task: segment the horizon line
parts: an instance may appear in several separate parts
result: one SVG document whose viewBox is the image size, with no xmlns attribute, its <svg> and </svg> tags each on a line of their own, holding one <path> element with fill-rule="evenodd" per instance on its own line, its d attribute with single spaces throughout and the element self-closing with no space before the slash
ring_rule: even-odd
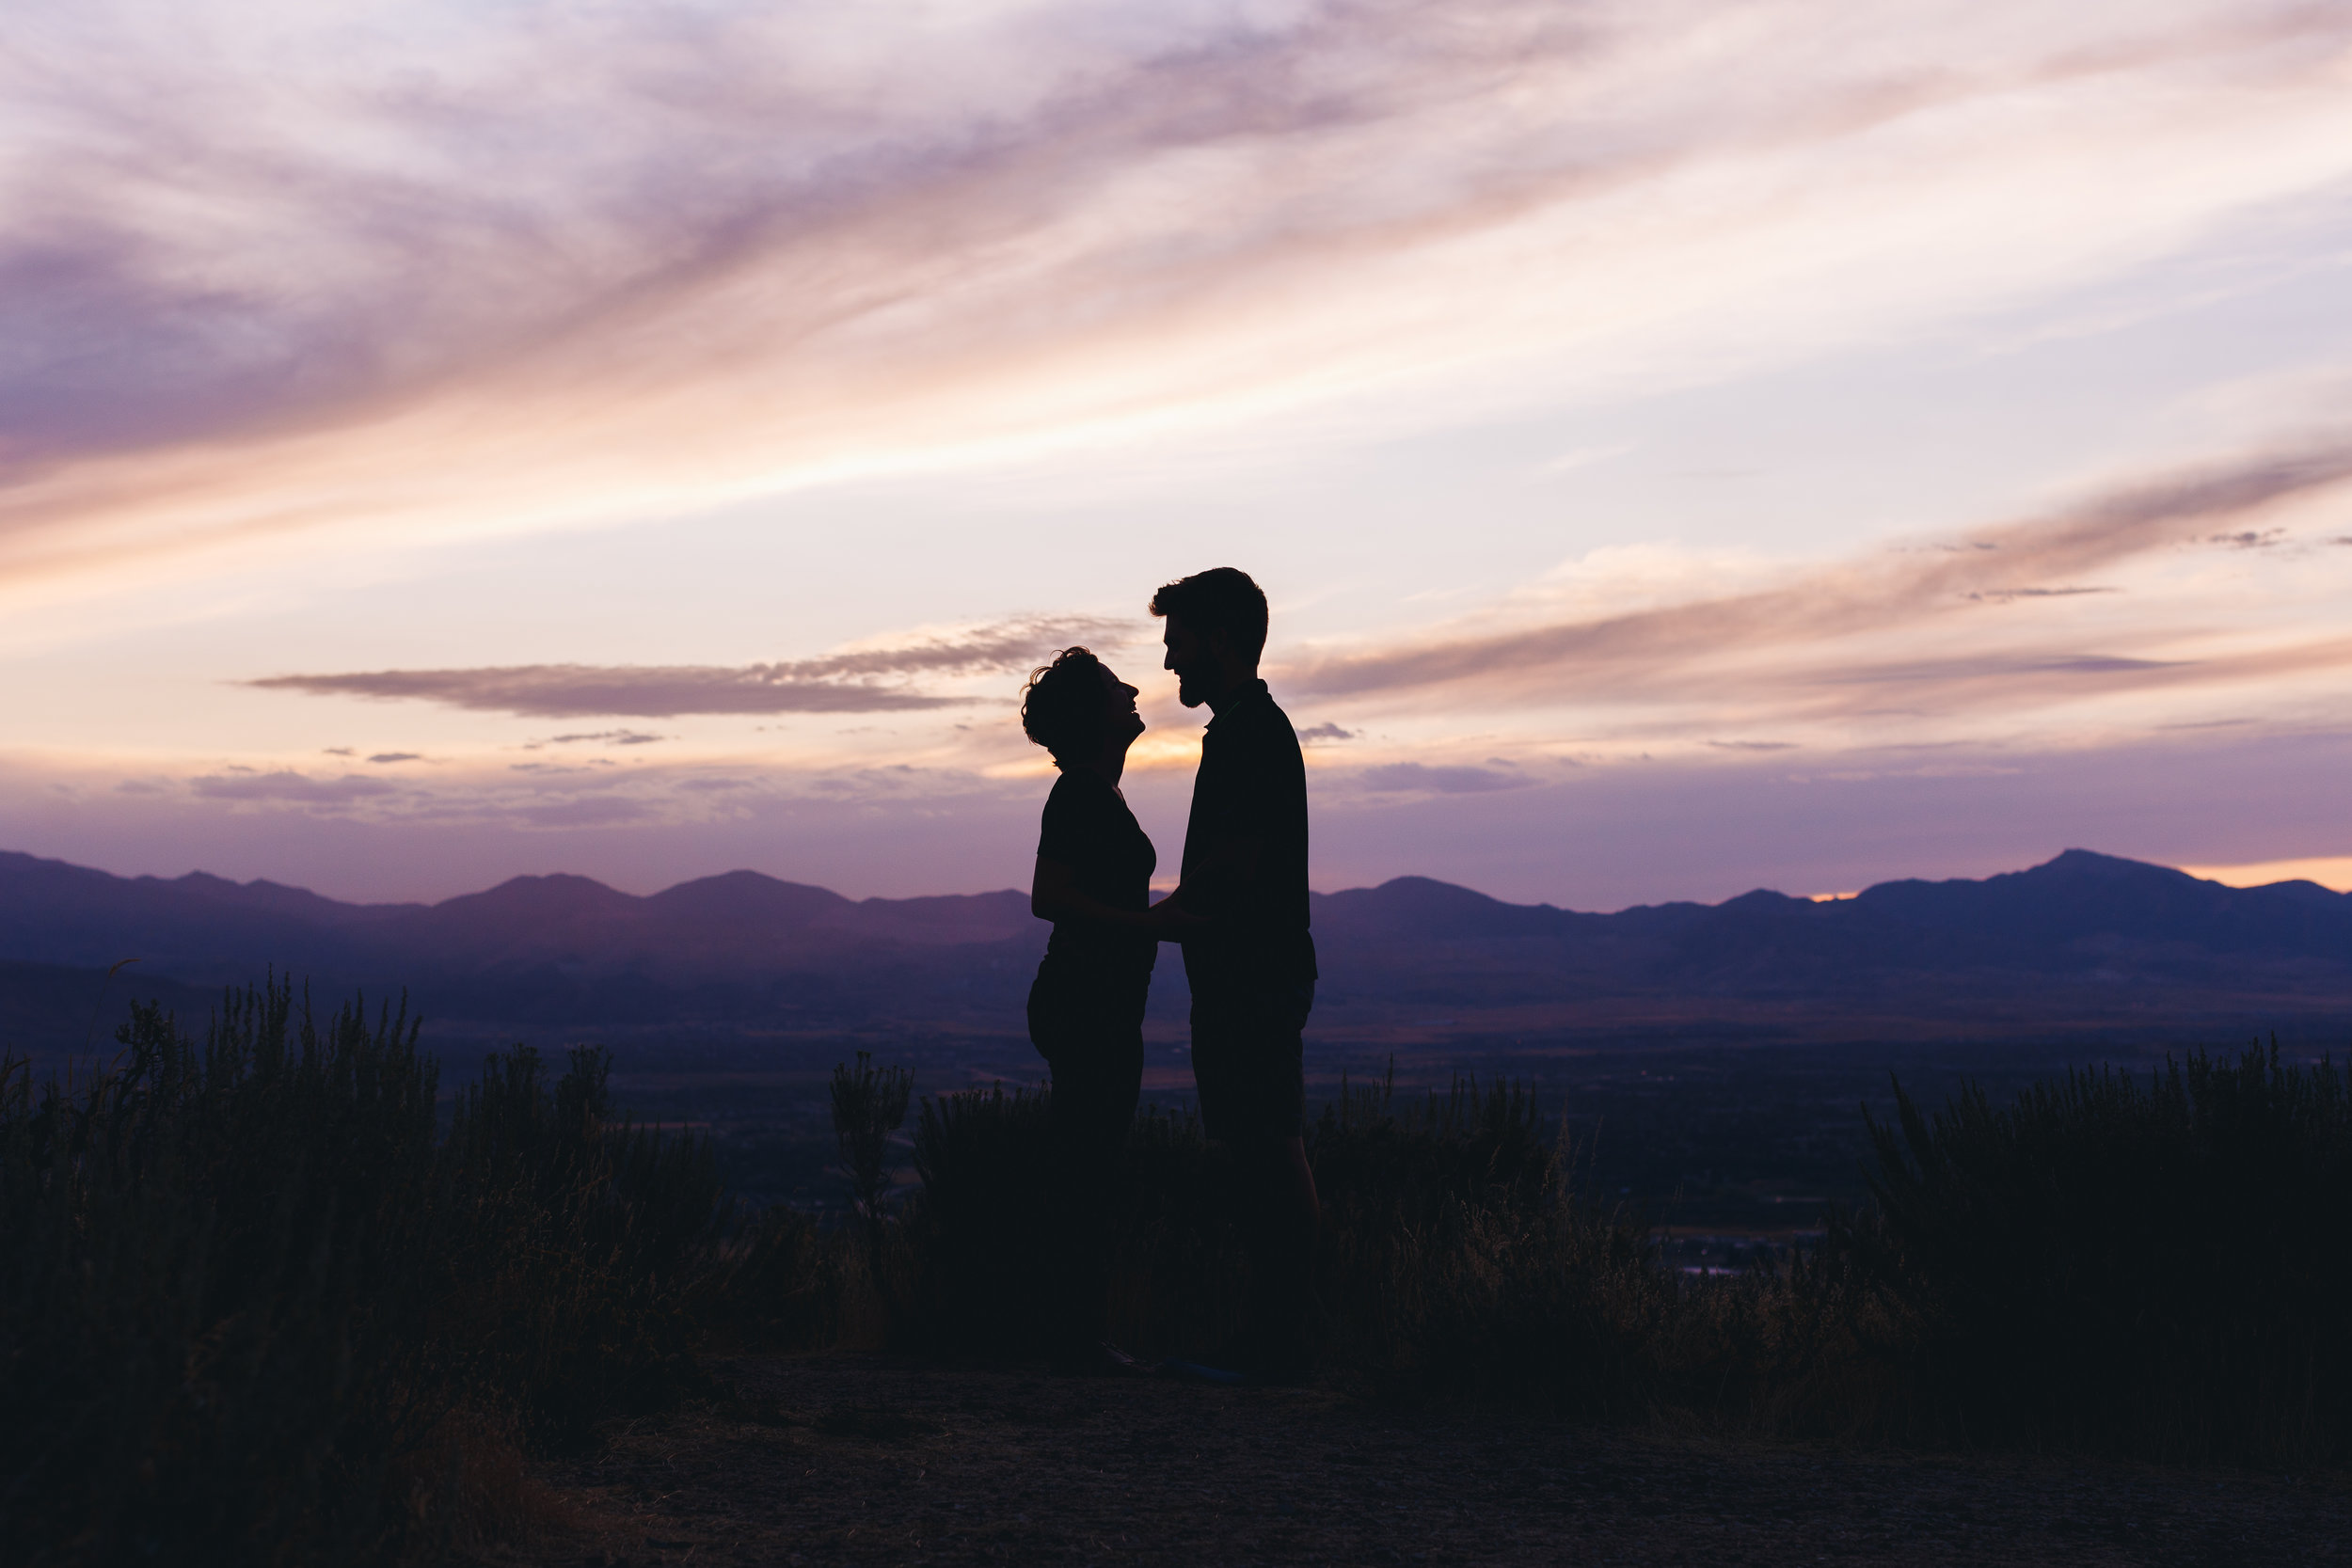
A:
<svg viewBox="0 0 2352 1568">
<path fill-rule="evenodd" d="M 1610 914 L 1686 903 L 1714 908 L 1759 894 L 1818 903 L 1849 901 L 1874 887 L 1912 882 L 1980 882 L 2041 869 L 2076 853 L 2176 873 L 2242 892 L 2302 882 L 2352 897 L 2352 856 L 2324 856 L 2240 863 L 2176 864 L 2069 846 L 2043 861 L 1979 878 L 1897 877 L 1871 883 L 1864 888 L 1795 895 L 1763 885 L 1714 901 L 1672 898 L 1624 905 L 1615 910 L 1581 911 L 1548 900 L 1518 904 L 1466 884 L 1422 873 L 1403 873 L 1371 884 L 1309 892 L 1319 898 L 1376 891 L 1401 881 L 1422 881 L 1463 892 L 1512 909 L 1557 909 L 1563 912 Z M 350 909 L 433 909 L 463 899 L 480 897 L 520 882 L 575 880 L 624 898 L 644 902 L 694 884 L 744 876 L 818 892 L 851 904 L 904 903 L 941 898 L 981 898 L 1024 894 L 1016 887 L 983 889 L 975 892 L 853 896 L 818 883 L 799 881 L 747 866 L 681 879 L 647 894 L 636 894 L 577 872 L 520 873 L 487 886 L 432 900 L 367 901 L 341 898 L 300 885 L 261 876 L 242 881 L 197 867 L 175 877 L 155 873 L 125 873 L 12 848 L 0 854 L 128 881 L 180 882 L 201 879 L 239 888 L 274 888 Z M 1154 894 L 1174 885 L 1153 882 Z"/>
</svg>

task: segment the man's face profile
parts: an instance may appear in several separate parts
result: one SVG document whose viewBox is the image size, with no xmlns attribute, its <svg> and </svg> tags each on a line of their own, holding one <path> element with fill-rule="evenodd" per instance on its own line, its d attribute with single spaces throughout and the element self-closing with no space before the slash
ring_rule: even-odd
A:
<svg viewBox="0 0 2352 1568">
<path fill-rule="evenodd" d="M 1174 614 L 1166 616 L 1163 640 L 1166 654 L 1164 668 L 1179 675 L 1181 703 L 1187 707 L 1198 707 L 1213 694 L 1216 682 L 1216 665 L 1206 641 L 1201 638 Z"/>
</svg>

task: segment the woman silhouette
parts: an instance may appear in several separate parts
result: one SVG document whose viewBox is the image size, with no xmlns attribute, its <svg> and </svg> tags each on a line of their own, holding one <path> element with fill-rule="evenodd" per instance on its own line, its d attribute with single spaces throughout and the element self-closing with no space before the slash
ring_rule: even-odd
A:
<svg viewBox="0 0 2352 1568">
<path fill-rule="evenodd" d="M 1051 1073 L 1050 1118 L 1057 1226 L 1050 1330 L 1056 1368 L 1073 1372 L 1108 1371 L 1127 1364 L 1104 1343 L 1107 1212 L 1104 1203 L 1138 1100 L 1143 1058 L 1141 1022 L 1158 942 L 1197 925 L 1168 900 L 1152 908 L 1149 890 L 1157 854 L 1118 789 L 1128 749 L 1145 726 L 1136 707 L 1136 689 L 1121 682 L 1088 648 L 1072 646 L 1034 673 L 1023 692 L 1022 721 L 1029 739 L 1050 750 L 1060 774 L 1044 806 L 1032 893 L 1032 912 L 1055 927 L 1027 1003 L 1030 1036 Z"/>
</svg>

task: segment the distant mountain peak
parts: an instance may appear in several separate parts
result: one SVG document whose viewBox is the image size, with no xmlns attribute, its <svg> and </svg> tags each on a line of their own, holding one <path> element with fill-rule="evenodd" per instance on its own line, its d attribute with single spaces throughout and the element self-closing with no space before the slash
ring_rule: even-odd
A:
<svg viewBox="0 0 2352 1568">
<path fill-rule="evenodd" d="M 617 897 L 633 897 L 588 877 L 575 874 L 554 873 L 513 877 L 479 894 L 459 896 L 488 896 L 494 895 L 528 892 L 564 894 L 588 896 L 609 895 Z"/>
<path fill-rule="evenodd" d="M 813 920 L 851 906 L 850 900 L 825 888 L 787 881 L 748 869 L 739 869 L 678 883 L 646 899 L 649 909 L 700 918 L 746 920 L 756 919 Z"/>
<path fill-rule="evenodd" d="M 1758 888 L 1725 901 L 1716 908 L 1727 911 L 1735 910 L 1745 911 L 1765 910 L 1779 911 L 1792 905 L 1810 904 L 1811 900 L 1793 897 L 1772 889 Z"/>
<path fill-rule="evenodd" d="M 2060 874 L 2138 879 L 2155 878 L 2191 881 L 2200 880 L 2175 868 L 2076 847 L 2062 850 L 2049 861 L 2017 875 Z"/>
<path fill-rule="evenodd" d="M 1423 899 L 1437 898 L 1455 902 L 1501 903 L 1505 902 L 1472 889 L 1436 879 L 1415 875 L 1394 877 L 1371 891 L 1387 896 Z"/>
<path fill-rule="evenodd" d="M 644 901 L 582 875 L 558 874 L 515 876 L 481 893 L 458 895 L 431 906 L 437 912 L 476 912 L 487 910 L 539 918 L 627 911 Z"/>
</svg>

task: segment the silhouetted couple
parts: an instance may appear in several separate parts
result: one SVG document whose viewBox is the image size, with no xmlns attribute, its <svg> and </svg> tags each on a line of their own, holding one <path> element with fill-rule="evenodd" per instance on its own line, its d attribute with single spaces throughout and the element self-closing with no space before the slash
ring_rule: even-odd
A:
<svg viewBox="0 0 2352 1568">
<path fill-rule="evenodd" d="M 1159 942 L 1181 942 L 1191 993 L 1192 1056 L 1201 1124 L 1235 1168 L 1235 1225 L 1248 1252 L 1253 1284 L 1249 1328 L 1223 1358 L 1252 1378 L 1284 1382 L 1305 1375 L 1316 1196 L 1303 1148 L 1303 1031 L 1317 978 L 1307 891 L 1308 818 L 1303 761 L 1295 732 L 1257 673 L 1268 626 L 1265 595 L 1245 572 L 1217 567 L 1161 587 L 1149 607 L 1164 622 L 1165 667 L 1178 675 L 1184 705 L 1211 707 L 1194 787 L 1178 889 L 1154 907 L 1149 897 L 1157 854 L 1118 789 L 1129 747 L 1145 727 L 1130 687 L 1084 648 L 1070 648 L 1034 674 L 1024 692 L 1023 722 L 1029 738 L 1050 750 L 1060 774 L 1045 804 L 1033 888 L 1033 911 L 1055 926 L 1029 1000 L 1030 1036 L 1051 1069 L 1051 1132 L 1062 1205 L 1055 1331 L 1057 1364 L 1069 1370 L 1111 1370 L 1120 1360 L 1104 1344 L 1106 1196 L 1138 1102 L 1143 1059 L 1141 1022 Z"/>
</svg>

